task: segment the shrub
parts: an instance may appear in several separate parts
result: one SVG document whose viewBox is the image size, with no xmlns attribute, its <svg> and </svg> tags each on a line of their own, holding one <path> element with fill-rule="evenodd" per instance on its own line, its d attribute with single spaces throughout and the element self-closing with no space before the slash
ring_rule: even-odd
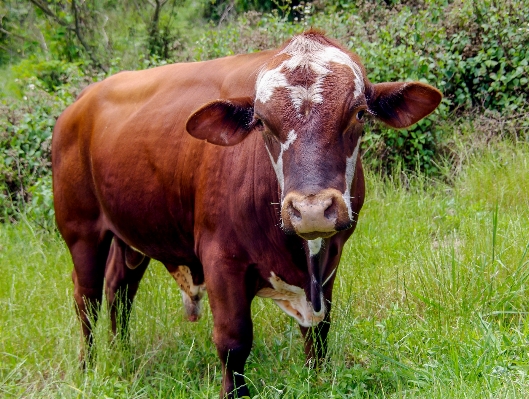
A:
<svg viewBox="0 0 529 399">
<path fill-rule="evenodd" d="M 2 99 L 0 105 L 0 222 L 16 218 L 20 212 L 25 212 L 28 204 L 30 213 L 39 219 L 43 218 L 43 224 L 53 216 L 51 205 L 51 134 L 57 118 L 67 105 L 73 101 L 78 91 L 76 86 L 80 86 L 78 78 L 73 85 L 67 82 L 72 79 L 71 74 L 63 85 L 59 87 L 50 95 L 44 88 L 49 88 L 43 81 L 33 77 L 18 81 L 19 90 L 23 95 L 21 99 Z"/>
<path fill-rule="evenodd" d="M 440 125 L 472 110 L 491 110 L 500 112 L 506 117 L 528 111 L 529 85 L 529 20 L 526 14 L 518 11 L 529 8 L 529 0 L 510 0 L 499 6 L 493 0 L 448 2 L 443 0 L 429 2 L 415 1 L 392 1 L 387 4 L 364 1 L 353 5 L 340 5 L 335 13 L 326 13 L 319 21 L 322 27 L 331 26 L 335 35 L 364 59 L 370 80 L 374 82 L 402 80 L 420 80 L 438 87 L 444 93 L 444 100 L 434 115 L 408 129 L 396 131 L 379 125 L 371 126 L 366 133 L 368 153 L 367 160 L 374 167 L 388 171 L 397 163 L 407 169 L 418 169 L 429 174 L 439 174 L 437 166 L 448 147 L 446 129 Z"/>
</svg>

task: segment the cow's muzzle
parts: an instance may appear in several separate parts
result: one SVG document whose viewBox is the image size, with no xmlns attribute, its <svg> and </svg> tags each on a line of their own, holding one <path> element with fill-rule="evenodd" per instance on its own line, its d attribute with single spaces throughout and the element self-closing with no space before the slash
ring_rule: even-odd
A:
<svg viewBox="0 0 529 399">
<path fill-rule="evenodd" d="M 348 214 L 348 209 L 341 193 L 335 189 L 326 189 L 315 194 L 305 195 L 295 191 L 288 193 L 283 202 L 281 213 L 284 229 L 287 233 L 296 234 L 307 240 L 330 237 L 338 231 L 344 230 L 351 227 L 352 223 Z"/>
</svg>

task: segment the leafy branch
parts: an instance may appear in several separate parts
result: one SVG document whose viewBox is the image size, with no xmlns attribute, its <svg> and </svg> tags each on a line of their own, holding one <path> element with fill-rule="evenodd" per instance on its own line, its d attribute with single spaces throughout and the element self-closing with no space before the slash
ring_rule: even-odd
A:
<svg viewBox="0 0 529 399">
<path fill-rule="evenodd" d="M 71 6 L 73 18 L 73 24 L 60 17 L 50 9 L 45 1 L 41 0 L 31 0 L 29 1 L 37 7 L 46 15 L 58 24 L 64 27 L 68 30 L 74 33 L 80 43 L 89 57 L 94 67 L 105 72 L 108 72 L 108 68 L 97 57 L 94 47 L 89 44 L 85 38 L 85 34 L 82 25 L 80 8 L 76 0 L 71 0 Z"/>
</svg>

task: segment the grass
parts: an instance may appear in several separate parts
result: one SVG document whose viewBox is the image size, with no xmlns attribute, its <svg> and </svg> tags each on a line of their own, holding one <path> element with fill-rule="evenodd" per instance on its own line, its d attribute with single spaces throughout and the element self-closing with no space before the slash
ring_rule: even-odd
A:
<svg viewBox="0 0 529 399">
<path fill-rule="evenodd" d="M 297 325 L 268 300 L 254 300 L 255 339 L 246 374 L 253 395 L 260 398 L 524 398 L 529 396 L 529 285 L 529 148 L 522 145 L 498 146 L 485 156 L 475 157 L 449 187 L 417 177 L 384 180 L 369 174 L 367 198 L 357 230 L 347 245 L 338 274 L 328 361 L 319 373 L 303 367 L 302 343 Z M 58 235 L 43 232 L 24 220 L 16 225 L 0 225 L 0 397 L 57 398 L 217 398 L 220 384 L 219 363 L 211 339 L 212 323 L 209 308 L 200 323 L 184 322 L 179 290 L 161 264 L 153 263 L 141 285 L 133 311 L 130 348 L 111 341 L 108 318 L 104 313 L 96 331 L 97 360 L 93 368 L 83 374 L 77 364 L 80 334 L 72 300 L 71 259 Z"/>
</svg>

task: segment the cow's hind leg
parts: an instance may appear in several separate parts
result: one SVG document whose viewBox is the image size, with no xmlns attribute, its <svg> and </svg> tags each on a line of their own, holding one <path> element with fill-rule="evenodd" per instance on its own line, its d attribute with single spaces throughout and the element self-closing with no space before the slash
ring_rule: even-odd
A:
<svg viewBox="0 0 529 399">
<path fill-rule="evenodd" d="M 110 311 L 112 328 L 114 335 L 126 340 L 128 336 L 128 323 L 132 304 L 142 278 L 149 263 L 150 258 L 136 251 L 127 245 L 118 237 L 114 237 L 110 250 L 106 267 L 105 276 L 105 293 Z"/>
<path fill-rule="evenodd" d="M 102 297 L 105 267 L 112 235 L 106 231 L 105 233 L 95 233 L 77 237 L 69 243 L 69 247 L 74 265 L 74 270 L 72 276 L 74 284 L 74 296 L 77 307 L 78 315 L 81 321 L 83 335 L 85 340 L 85 349 L 81 353 L 81 359 L 84 365 L 91 360 L 92 352 L 93 335 L 92 330 L 97 319 Z"/>
</svg>

